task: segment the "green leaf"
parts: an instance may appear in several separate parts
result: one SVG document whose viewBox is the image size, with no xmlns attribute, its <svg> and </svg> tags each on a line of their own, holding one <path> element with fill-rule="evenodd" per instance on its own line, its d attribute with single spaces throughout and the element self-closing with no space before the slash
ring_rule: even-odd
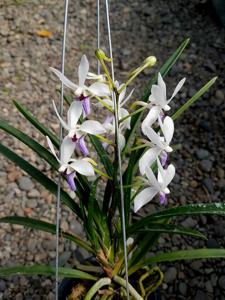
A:
<svg viewBox="0 0 225 300">
<path fill-rule="evenodd" d="M 53 194 L 57 196 L 57 184 L 46 176 L 36 168 L 30 164 L 25 160 L 12 151 L 6 147 L 4 145 L 0 144 L 0 153 L 1 153 L 17 165 L 26 172 L 49 191 Z M 82 219 L 82 215 L 79 207 L 70 197 L 66 192 L 61 189 L 61 201 L 68 207 L 79 217 Z"/>
<path fill-rule="evenodd" d="M 166 262 L 170 262 L 180 260 L 204 259 L 209 259 L 224 258 L 225 256 L 225 249 L 206 249 L 202 248 L 204 249 L 183 250 L 173 252 L 169 253 L 163 253 L 152 257 L 142 261 L 142 262 L 138 264 L 129 270 L 129 275 L 130 275 L 141 268 L 148 265 L 156 263 Z"/>
<path fill-rule="evenodd" d="M 136 233 L 140 232 L 143 233 L 153 232 L 158 233 L 165 233 L 174 234 L 187 235 L 200 238 L 206 239 L 206 236 L 200 232 L 196 230 L 191 229 L 180 226 L 168 224 L 164 224 L 154 223 L 155 224 L 150 224 L 145 228 L 137 231 Z M 130 232 L 128 229 L 128 234 L 135 234 L 135 232 Z"/>
<path fill-rule="evenodd" d="M 183 114 L 188 108 L 204 94 L 215 82 L 217 79 L 217 77 L 214 77 L 206 84 L 190 99 L 175 112 L 172 117 L 173 119 L 174 120 L 175 120 Z"/>
<path fill-rule="evenodd" d="M 0 218 L 0 223 L 5 223 L 21 225 L 27 227 L 47 232 L 52 234 L 56 234 L 56 228 L 55 224 L 54 224 L 40 220 L 38 220 L 26 217 L 14 216 L 10 216 L 6 217 Z M 66 239 L 71 241 L 75 243 L 79 246 L 85 249 L 90 252 L 93 252 L 93 250 L 88 243 L 84 241 L 79 237 L 64 231 L 61 231 L 60 234 L 61 235 Z"/>
<path fill-rule="evenodd" d="M 176 50 L 162 66 L 159 71 L 163 77 L 167 74 L 172 67 L 179 58 L 188 44 L 190 39 L 186 39 Z M 129 162 L 124 177 L 124 185 L 128 185 L 128 186 L 132 184 L 133 176 L 135 169 L 135 164 L 141 156 L 144 151 L 143 149 L 141 150 L 132 152 L 130 156 Z M 135 133 L 137 127 L 140 122 L 144 112 L 141 112 L 131 117 L 131 129 L 126 131 L 125 136 L 126 140 L 126 144 L 121 155 L 125 155 L 129 150 L 131 142 Z M 131 188 L 127 188 L 125 192 L 124 200 L 125 204 L 125 213 L 126 219 L 127 221 L 129 216 L 130 202 L 130 198 Z M 152 85 L 157 82 L 157 73 L 149 83 L 144 94 L 141 98 L 141 101 L 147 102 L 150 94 Z"/>
<path fill-rule="evenodd" d="M 59 140 L 57 136 L 51 131 L 47 128 L 42 125 L 25 107 L 21 104 L 15 100 L 13 100 L 13 102 L 16 107 L 21 114 L 35 127 L 45 136 L 48 136 L 51 140 L 54 145 L 58 148 L 59 148 Z"/>
<path fill-rule="evenodd" d="M 94 147 L 95 148 L 100 160 L 102 163 L 105 169 L 107 174 L 111 177 L 113 177 L 113 167 L 111 162 L 106 151 L 103 147 L 101 142 L 100 141 L 97 137 L 93 135 L 89 135 L 89 137 Z"/>
<path fill-rule="evenodd" d="M 131 232 L 135 232 L 135 231 L 147 226 L 152 222 L 154 222 L 158 220 L 162 220 L 166 218 L 169 218 L 177 216 L 187 216 L 191 215 L 191 216 L 203 214 L 208 214 L 225 215 L 225 203 L 206 203 L 202 204 L 191 204 L 183 206 L 179 206 L 174 208 L 165 209 L 150 215 L 146 217 L 141 219 L 134 224 L 130 226 L 128 230 Z"/>
<path fill-rule="evenodd" d="M 0 129 L 2 129 L 11 135 L 15 137 L 26 145 L 34 151 L 42 158 L 51 165 L 54 169 L 58 170 L 59 165 L 54 156 L 44 147 L 39 144 L 41 143 L 36 142 L 36 141 L 25 134 L 21 131 L 8 124 L 8 123 L 3 120 L 0 120 Z"/>
<path fill-rule="evenodd" d="M 0 277 L 6 277 L 14 275 L 25 275 L 29 276 L 36 275 L 55 276 L 55 272 L 56 272 L 54 267 L 42 265 L 35 265 L 31 266 L 22 266 L 8 267 L 4 267 L 0 268 Z M 76 278 L 88 280 L 97 280 L 97 278 L 85 272 L 79 270 L 68 268 L 60 267 L 59 270 L 59 276 L 65 278 Z"/>
</svg>

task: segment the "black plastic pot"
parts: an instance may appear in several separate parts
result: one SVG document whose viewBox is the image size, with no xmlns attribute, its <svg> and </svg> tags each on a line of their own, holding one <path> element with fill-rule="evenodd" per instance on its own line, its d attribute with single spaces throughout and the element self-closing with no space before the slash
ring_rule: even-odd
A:
<svg viewBox="0 0 225 300">
<path fill-rule="evenodd" d="M 73 286 L 78 283 L 78 280 L 76 279 L 63 279 L 59 287 L 58 293 L 59 297 L 59 300 L 66 300 L 66 299 L 70 294 Z M 151 296 L 148 300 L 161 300 L 160 292 L 159 290 L 155 290 L 157 291 L 152 295 Z"/>
</svg>

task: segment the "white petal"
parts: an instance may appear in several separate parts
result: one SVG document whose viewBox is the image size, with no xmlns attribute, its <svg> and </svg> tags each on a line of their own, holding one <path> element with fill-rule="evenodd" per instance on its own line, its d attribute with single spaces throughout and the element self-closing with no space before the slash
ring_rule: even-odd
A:
<svg viewBox="0 0 225 300">
<path fill-rule="evenodd" d="M 47 136 L 46 135 L 47 142 L 50 149 L 53 155 L 54 155 L 58 162 L 60 162 L 57 156 L 53 145 L 49 137 Z"/>
<path fill-rule="evenodd" d="M 170 183 L 174 177 L 175 175 L 175 169 L 174 165 L 170 164 L 166 170 L 165 173 L 165 187 L 167 187 Z"/>
<path fill-rule="evenodd" d="M 60 149 L 60 158 L 61 164 L 67 164 L 71 158 L 72 155 L 75 149 L 75 144 L 67 135 L 63 140 Z"/>
<path fill-rule="evenodd" d="M 69 108 L 67 115 L 68 120 L 68 124 L 70 128 L 75 128 L 76 125 L 81 115 L 83 110 L 82 106 L 82 102 L 80 101 L 73 101 Z"/>
<path fill-rule="evenodd" d="M 53 102 L 53 107 L 59 120 L 62 125 L 66 130 L 70 130 L 70 128 L 67 123 L 63 120 L 59 114 L 54 101 Z"/>
<path fill-rule="evenodd" d="M 91 134 L 102 134 L 106 132 L 106 131 L 103 125 L 97 121 L 92 120 L 88 120 L 88 121 L 83 122 L 79 129 L 81 131 Z"/>
<path fill-rule="evenodd" d="M 122 108 L 120 108 L 119 111 L 119 119 L 121 119 L 129 115 L 129 113 L 126 109 Z M 130 129 L 130 127 L 131 117 L 130 117 L 126 119 L 121 123 L 123 124 L 125 129 Z"/>
<path fill-rule="evenodd" d="M 155 195 L 156 195 L 158 191 L 153 187 L 148 187 L 150 188 L 147 188 L 142 191 L 135 197 L 134 202 L 134 211 L 135 213 L 143 206 L 152 200 Z"/>
<path fill-rule="evenodd" d="M 104 84 L 105 83 L 96 82 L 92 84 L 88 89 L 93 95 L 96 95 L 102 97 L 110 95 L 110 93 L 108 85 Z"/>
<path fill-rule="evenodd" d="M 165 177 L 166 179 L 166 174 L 164 169 L 163 168 L 159 159 L 157 159 L 158 173 L 158 174 L 157 178 L 160 185 L 161 186 L 163 186 L 164 188 L 166 180 Z"/>
<path fill-rule="evenodd" d="M 54 72 L 54 74 L 56 74 L 60 80 L 61 81 L 62 81 L 64 85 L 72 89 L 73 90 L 75 90 L 79 87 L 71 81 L 59 71 L 57 69 L 50 67 L 50 70 Z"/>
<path fill-rule="evenodd" d="M 183 78 L 177 85 L 170 99 L 171 101 L 173 97 L 174 99 L 175 96 L 179 91 L 182 87 L 185 82 L 186 78 Z"/>
<path fill-rule="evenodd" d="M 119 103 L 121 106 L 121 103 L 125 96 L 126 92 L 126 86 L 119 95 Z M 121 88 L 125 85 L 124 84 L 119 87 Z"/>
<path fill-rule="evenodd" d="M 86 55 L 83 55 L 80 62 L 78 70 L 79 86 L 83 87 L 88 73 L 89 67 L 89 63 L 87 59 Z"/>
<path fill-rule="evenodd" d="M 146 134 L 150 141 L 156 145 L 161 148 L 164 148 L 164 146 L 162 142 L 161 141 L 161 137 L 150 127 L 148 128 L 146 128 Z"/>
<path fill-rule="evenodd" d="M 145 172 L 149 182 L 151 186 L 152 186 L 157 190 L 159 191 L 160 190 L 160 186 L 159 183 L 156 178 L 151 168 L 146 166 L 146 168 Z"/>
<path fill-rule="evenodd" d="M 71 169 L 72 168 L 79 173 L 85 176 L 93 176 L 95 175 L 94 172 L 93 166 L 88 162 L 84 160 L 80 159 L 81 160 L 77 160 L 70 164 Z"/>
<path fill-rule="evenodd" d="M 134 89 L 132 89 L 128 96 L 121 102 L 121 106 L 124 106 L 127 101 L 129 100 L 132 95 L 134 91 Z"/>
<path fill-rule="evenodd" d="M 143 134 L 147 135 L 146 131 L 146 127 L 147 128 L 151 127 L 153 123 L 157 120 L 158 116 L 159 115 L 161 110 L 159 106 L 153 106 L 150 110 L 146 117 L 143 121 L 141 126 Z"/>
<path fill-rule="evenodd" d="M 126 143 L 124 135 L 121 133 L 119 133 L 119 144 L 121 151 L 125 146 L 125 141 Z"/>
<path fill-rule="evenodd" d="M 146 168 L 147 167 L 151 167 L 151 166 L 155 160 L 156 160 L 159 155 L 161 151 L 159 148 L 155 147 L 156 148 L 152 148 L 146 151 L 142 157 L 141 157 L 139 161 L 139 166 L 140 172 L 143 176 L 145 174 Z"/>
<path fill-rule="evenodd" d="M 174 123 L 172 119 L 168 116 L 164 119 L 163 123 L 162 128 L 161 128 L 167 144 L 169 145 L 172 139 L 174 132 Z"/>
<path fill-rule="evenodd" d="M 166 105 L 166 98 L 164 97 L 164 93 L 163 89 L 159 86 L 157 85 L 153 85 L 151 89 L 151 93 L 154 100 L 154 104 L 159 105 L 162 107 L 165 105 Z"/>
<path fill-rule="evenodd" d="M 161 88 L 163 92 L 164 98 L 165 100 L 166 98 L 166 85 L 160 73 L 158 75 L 158 84 Z"/>
</svg>

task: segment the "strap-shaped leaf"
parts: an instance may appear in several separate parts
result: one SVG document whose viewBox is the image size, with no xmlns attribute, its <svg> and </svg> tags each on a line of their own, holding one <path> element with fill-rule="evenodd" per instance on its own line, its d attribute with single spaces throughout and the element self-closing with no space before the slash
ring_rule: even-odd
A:
<svg viewBox="0 0 225 300">
<path fill-rule="evenodd" d="M 146 233 L 146 234 L 150 232 L 160 233 L 177 234 L 184 235 L 188 235 L 194 237 L 206 239 L 206 236 L 200 232 L 196 230 L 191 229 L 180 226 L 168 224 L 164 224 L 154 223 L 155 224 L 150 224 L 145 228 L 138 230 L 137 233 L 141 232 L 142 233 Z M 128 234 L 135 234 L 135 232 L 129 232 L 129 230 L 128 229 Z"/>
<path fill-rule="evenodd" d="M 5 223 L 21 225 L 26 227 L 43 231 L 53 234 L 56 234 L 56 225 L 45 221 L 35 219 L 26 217 L 14 216 L 9 216 L 7 217 L 0 218 L 0 223 Z M 93 250 L 88 243 L 84 241 L 79 237 L 67 232 L 61 230 L 60 234 L 66 239 L 71 241 L 75 243 L 79 246 L 85 249 L 90 252 L 93 252 Z"/>
<path fill-rule="evenodd" d="M 0 153 L 1 153 L 17 165 L 26 172 L 49 191 L 53 194 L 57 196 L 57 184 L 53 181 L 50 179 L 36 168 L 30 164 L 25 160 L 15 153 L 6 147 L 4 145 L 0 144 Z M 82 215 L 79 207 L 70 197 L 65 191 L 61 190 L 61 201 L 73 211 L 76 215 L 82 219 Z"/>
<path fill-rule="evenodd" d="M 181 260 L 203 259 L 212 259 L 225 258 L 225 249 L 208 249 L 203 248 L 203 249 L 184 250 L 168 253 L 163 253 L 152 257 L 142 261 L 142 262 L 133 267 L 129 270 L 129 275 L 130 275 L 136 271 L 143 267 L 151 264 L 165 262 L 169 262 Z"/>
<path fill-rule="evenodd" d="M 110 177 L 113 177 L 113 167 L 111 162 L 106 151 L 102 145 L 102 144 L 99 139 L 95 136 L 93 135 L 89 135 L 89 137 L 98 155 L 100 160 L 104 167 L 107 173 Z"/>
<path fill-rule="evenodd" d="M 41 265 L 34 265 L 32 266 L 22 266 L 8 267 L 4 267 L 0 268 L 0 277 L 6 277 L 14 275 L 25 275 L 29 276 L 36 275 L 55 276 L 55 268 L 51 266 Z M 88 280 L 96 280 L 98 279 L 94 276 L 85 272 L 79 270 L 68 268 L 60 267 L 59 270 L 59 276 L 65 278 L 76 278 Z"/>
<path fill-rule="evenodd" d="M 132 232 L 134 232 L 149 225 L 152 222 L 165 219 L 167 218 L 171 218 L 177 216 L 187 216 L 189 215 L 194 216 L 192 215 L 208 214 L 225 215 L 225 203 L 205 203 L 203 204 L 191 204 L 183 206 L 179 206 L 174 208 L 165 209 L 150 215 L 146 217 L 141 219 L 134 224 L 130 226 L 128 230 Z"/>
<path fill-rule="evenodd" d="M 0 129 L 4 130 L 6 132 L 15 137 L 26 145 L 35 152 L 42 158 L 47 162 L 55 169 L 57 170 L 59 166 L 59 165 L 57 161 L 53 155 L 44 147 L 37 142 L 21 131 L 12 126 L 5 121 L 4 120 L 0 120 Z"/>
<path fill-rule="evenodd" d="M 58 148 L 59 148 L 59 140 L 57 136 L 51 131 L 40 123 L 24 106 L 15 100 L 13 100 L 13 102 L 16 107 L 21 114 L 36 128 L 45 136 L 49 136 L 49 137 L 54 145 Z"/>
<path fill-rule="evenodd" d="M 210 87 L 214 84 L 217 79 L 217 77 L 214 77 L 206 84 L 191 98 L 175 112 L 172 117 L 174 121 L 175 120 L 179 117 L 195 102 L 205 93 L 207 92 Z"/>
</svg>

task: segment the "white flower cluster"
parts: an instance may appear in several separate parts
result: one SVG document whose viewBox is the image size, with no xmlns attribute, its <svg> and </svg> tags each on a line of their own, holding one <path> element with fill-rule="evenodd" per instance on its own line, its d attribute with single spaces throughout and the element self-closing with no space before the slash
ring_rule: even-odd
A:
<svg viewBox="0 0 225 300">
<path fill-rule="evenodd" d="M 142 176 L 146 175 L 147 179 L 143 178 L 144 182 L 149 186 L 140 192 L 134 199 L 134 211 L 136 212 L 143 206 L 153 199 L 156 194 L 159 194 L 160 202 L 163 205 L 166 201 L 166 194 L 170 193 L 168 186 L 172 180 L 175 174 L 175 169 L 174 165 L 170 164 L 167 167 L 167 153 L 173 151 L 170 145 L 174 131 L 174 122 L 169 116 L 165 116 L 166 111 L 170 110 L 169 103 L 179 91 L 185 82 L 185 78 L 179 82 L 174 91 L 171 98 L 167 101 L 166 92 L 166 85 L 160 73 L 158 75 L 158 84 L 152 86 L 148 104 L 147 105 L 150 109 L 146 117 L 143 121 L 141 127 L 143 134 L 147 136 L 150 142 L 146 142 L 150 146 L 140 159 L 139 162 L 139 169 Z M 158 175 L 157 180 L 151 168 L 156 161 L 157 161 Z M 157 133 L 152 127 L 157 123 L 159 125 Z"/>
<path fill-rule="evenodd" d="M 55 103 L 53 102 L 53 107 L 60 122 L 64 128 L 68 133 L 63 140 L 60 149 L 60 158 L 57 157 L 52 143 L 49 137 L 46 138 L 51 151 L 58 161 L 60 165 L 59 171 L 63 173 L 66 177 L 69 185 L 72 190 L 76 189 L 74 178 L 77 172 L 86 176 L 94 176 L 94 169 L 91 163 L 90 164 L 91 159 L 85 158 L 76 159 L 72 158 L 75 148 L 78 146 L 84 156 L 88 156 L 89 152 L 85 142 L 85 135 L 90 134 L 97 135 L 106 133 L 106 129 L 100 122 L 92 120 L 87 120 L 81 123 L 83 124 L 78 124 L 80 118 L 83 113 L 83 118 L 85 118 L 91 113 L 90 102 L 90 98 L 96 96 L 102 97 L 109 96 L 110 92 L 108 87 L 105 83 L 99 82 L 94 83 L 88 87 L 84 84 L 86 79 L 98 79 L 98 77 L 88 74 L 89 68 L 89 63 L 85 55 L 83 55 L 79 67 L 78 72 L 79 84 L 77 85 L 72 82 L 59 71 L 53 68 L 49 68 L 59 77 L 63 84 L 75 91 L 75 99 L 70 106 L 67 113 L 67 123 L 62 119 L 57 110 Z"/>
</svg>

